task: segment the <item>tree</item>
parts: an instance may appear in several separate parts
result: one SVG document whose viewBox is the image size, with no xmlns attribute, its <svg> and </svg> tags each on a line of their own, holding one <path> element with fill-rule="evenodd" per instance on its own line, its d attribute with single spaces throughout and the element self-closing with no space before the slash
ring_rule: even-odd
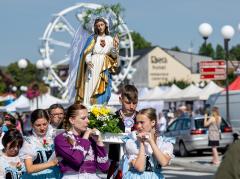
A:
<svg viewBox="0 0 240 179">
<path fill-rule="evenodd" d="M 215 59 L 224 59 L 225 57 L 225 52 L 223 47 L 219 44 L 217 44 L 216 49 L 215 55 Z"/>
<path fill-rule="evenodd" d="M 209 43 L 207 44 L 203 43 L 200 48 L 199 50 L 199 54 L 201 55 L 208 56 L 214 58 L 214 50 L 211 43 Z"/>
<path fill-rule="evenodd" d="M 237 45 L 232 47 L 230 51 L 229 50 L 230 56 L 230 60 L 236 60 L 240 61 L 240 44 Z"/>
<path fill-rule="evenodd" d="M 181 52 L 181 49 L 177 46 L 175 46 L 170 49 L 176 51 Z"/>
<path fill-rule="evenodd" d="M 43 82 L 42 79 L 44 71 L 42 70 L 37 69 L 36 66 L 29 61 L 28 60 L 28 64 L 27 68 L 23 69 L 20 69 L 17 64 L 17 62 L 15 63 L 10 64 L 7 68 L 7 72 L 11 75 L 14 81 L 14 86 L 20 87 L 21 86 L 25 86 L 29 87 L 33 84 L 37 84 L 39 86 L 40 92 L 41 93 L 46 93 L 46 86 Z M 20 94 L 18 90 L 17 92 L 18 96 Z"/>
<path fill-rule="evenodd" d="M 144 37 L 143 37 L 137 32 L 131 32 L 131 34 L 134 44 L 134 49 L 142 49 L 151 47 L 151 43 L 145 40 Z"/>
</svg>

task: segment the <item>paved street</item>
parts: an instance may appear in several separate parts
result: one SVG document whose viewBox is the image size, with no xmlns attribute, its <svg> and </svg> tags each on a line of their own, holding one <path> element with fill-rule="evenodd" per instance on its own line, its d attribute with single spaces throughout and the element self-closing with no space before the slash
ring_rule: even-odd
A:
<svg viewBox="0 0 240 179">
<path fill-rule="evenodd" d="M 163 173 L 165 177 L 165 178 L 169 178 L 186 179 L 203 179 L 201 178 L 208 179 L 212 179 L 214 175 L 214 172 L 203 172 L 193 171 L 186 169 L 182 167 L 173 167 L 169 166 L 171 167 L 166 167 L 163 169 Z"/>
</svg>

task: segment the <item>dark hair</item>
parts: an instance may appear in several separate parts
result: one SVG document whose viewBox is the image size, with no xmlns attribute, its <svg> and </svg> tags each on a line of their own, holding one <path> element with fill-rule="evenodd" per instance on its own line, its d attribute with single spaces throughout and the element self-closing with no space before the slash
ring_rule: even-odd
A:
<svg viewBox="0 0 240 179">
<path fill-rule="evenodd" d="M 47 112 L 45 110 L 41 109 L 38 109 L 34 110 L 31 114 L 31 123 L 34 124 L 35 123 L 37 119 L 41 118 L 45 118 L 48 122 L 49 121 L 49 117 Z"/>
<path fill-rule="evenodd" d="M 133 85 L 127 85 L 123 86 L 123 87 L 121 91 L 121 96 L 122 98 L 126 97 L 129 101 L 137 102 L 138 100 L 138 92 L 137 88 Z"/>
<path fill-rule="evenodd" d="M 22 135 L 19 131 L 15 129 L 10 129 L 12 130 L 7 131 L 4 135 L 2 139 L 2 144 L 4 147 L 5 148 L 6 148 L 8 143 L 12 143 L 10 145 L 10 148 L 17 146 L 19 147 L 17 148 L 21 148 L 23 144 L 23 139 Z"/>
<path fill-rule="evenodd" d="M 94 24 L 94 34 L 98 34 L 97 35 L 99 34 L 98 28 L 97 30 L 96 24 L 99 22 L 104 22 L 106 28 L 105 29 L 105 34 L 108 35 L 109 35 L 109 28 L 107 23 L 105 19 L 101 17 L 97 18 L 96 17 Z"/>
<path fill-rule="evenodd" d="M 57 109 L 58 108 L 63 110 L 64 112 L 64 109 L 62 105 L 60 104 L 53 104 L 49 107 L 48 111 L 50 115 L 51 113 L 51 112 L 53 109 Z"/>
<path fill-rule="evenodd" d="M 70 125 L 69 119 L 70 117 L 74 117 L 76 116 L 78 111 L 81 110 L 86 109 L 87 111 L 87 109 L 84 105 L 77 103 L 74 104 L 68 107 L 66 114 L 66 118 L 64 120 L 63 127 L 65 130 L 69 130 L 71 127 L 71 123 Z"/>
</svg>

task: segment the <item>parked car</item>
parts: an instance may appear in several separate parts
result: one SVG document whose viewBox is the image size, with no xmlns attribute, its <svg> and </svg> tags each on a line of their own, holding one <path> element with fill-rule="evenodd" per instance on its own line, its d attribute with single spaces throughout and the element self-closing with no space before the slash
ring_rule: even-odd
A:
<svg viewBox="0 0 240 179">
<path fill-rule="evenodd" d="M 192 118 L 186 117 L 182 118 L 178 118 L 172 123 L 167 128 L 166 133 L 165 131 L 165 136 L 169 137 L 173 137 L 177 140 L 176 141 L 174 145 L 174 151 L 181 156 L 186 156 L 190 152 L 196 151 L 201 152 L 205 150 L 210 150 L 211 148 L 208 144 L 208 128 L 204 127 L 204 116 L 197 116 Z M 233 135 L 231 126 L 223 119 L 221 123 L 220 130 L 221 128 L 221 137 L 219 149 L 224 151 L 233 141 Z"/>
</svg>

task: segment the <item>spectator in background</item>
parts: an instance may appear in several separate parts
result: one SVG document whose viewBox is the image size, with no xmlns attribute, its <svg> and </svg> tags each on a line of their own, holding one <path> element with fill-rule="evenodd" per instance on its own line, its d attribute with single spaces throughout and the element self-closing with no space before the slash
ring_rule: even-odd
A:
<svg viewBox="0 0 240 179">
<path fill-rule="evenodd" d="M 65 130 L 59 130 L 62 129 L 63 122 L 65 115 L 63 106 L 59 104 L 54 104 L 50 106 L 48 110 L 49 115 L 50 119 L 50 123 L 48 131 L 54 138 L 57 134 L 58 133 L 62 131 L 62 132 Z"/>
<path fill-rule="evenodd" d="M 16 129 L 17 123 L 17 122 L 16 118 L 12 115 L 7 113 L 7 114 L 4 115 L 4 123 L 2 129 L 3 132 L 7 132 L 7 131 L 12 129 Z"/>
<path fill-rule="evenodd" d="M 168 122 L 167 126 L 171 125 L 171 123 L 175 121 L 176 117 L 175 119 L 174 113 L 170 112 L 169 111 L 167 115 L 168 121 Z"/>
<path fill-rule="evenodd" d="M 187 107 L 184 105 L 183 105 L 178 108 L 179 116 L 180 117 L 182 118 L 186 117 L 190 117 L 190 115 L 188 111 L 187 112 Z"/>
<path fill-rule="evenodd" d="M 166 130 L 167 126 L 167 121 L 163 113 L 159 113 L 159 116 L 157 120 L 157 124 L 160 135 L 163 135 Z"/>
<path fill-rule="evenodd" d="M 218 165 L 220 163 L 218 155 L 217 146 L 219 146 L 220 136 L 220 131 L 219 133 L 220 127 L 221 121 L 222 121 L 221 117 L 219 113 L 218 107 L 214 107 L 213 106 L 210 117 L 206 112 L 204 119 L 204 126 L 207 127 L 208 127 L 208 137 L 209 141 L 208 145 L 212 147 L 212 157 L 213 155 L 212 162 L 213 164 Z"/>
</svg>

